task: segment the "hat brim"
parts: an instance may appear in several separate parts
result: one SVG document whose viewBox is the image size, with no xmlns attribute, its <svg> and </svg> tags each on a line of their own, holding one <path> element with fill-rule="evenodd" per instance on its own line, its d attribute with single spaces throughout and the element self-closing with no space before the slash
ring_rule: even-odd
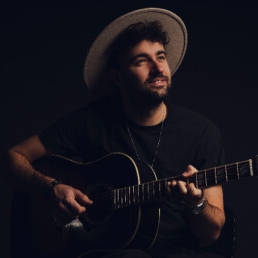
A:
<svg viewBox="0 0 258 258">
<path fill-rule="evenodd" d="M 84 79 L 87 86 L 93 94 L 99 97 L 107 95 L 111 87 L 108 82 L 107 71 L 107 67 L 109 56 L 108 50 L 118 35 L 131 24 L 141 21 L 159 21 L 162 25 L 164 30 L 167 31 L 170 42 L 165 46 L 166 50 L 168 63 L 171 70 L 171 74 L 173 75 L 180 65 L 184 57 L 187 45 L 187 30 L 182 20 L 174 13 L 168 10 L 159 8 L 145 8 L 144 9 L 140 9 L 128 13 L 116 19 L 107 26 L 104 29 L 94 41 L 87 55 L 84 66 Z"/>
</svg>

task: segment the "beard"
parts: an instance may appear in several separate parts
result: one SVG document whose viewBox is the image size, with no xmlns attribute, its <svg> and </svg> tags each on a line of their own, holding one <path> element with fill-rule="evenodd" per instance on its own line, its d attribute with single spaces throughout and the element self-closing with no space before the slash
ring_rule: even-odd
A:
<svg viewBox="0 0 258 258">
<path fill-rule="evenodd" d="M 148 89 L 144 89 L 140 91 L 138 97 L 137 102 L 139 102 L 146 106 L 147 107 L 153 108 L 158 106 L 164 101 L 167 99 L 168 99 L 169 93 L 169 89 L 171 88 L 167 88 L 166 92 L 165 92 L 161 94 L 160 93 L 156 91 L 152 91 Z"/>
<path fill-rule="evenodd" d="M 166 90 L 162 92 L 156 91 L 154 91 L 147 87 L 138 87 L 130 94 L 131 96 L 131 100 L 135 105 L 140 106 L 144 106 L 147 108 L 154 108 L 158 106 L 164 101 L 165 101 L 169 98 L 169 94 L 171 87 L 171 83 L 172 82 L 168 83 Z"/>
</svg>

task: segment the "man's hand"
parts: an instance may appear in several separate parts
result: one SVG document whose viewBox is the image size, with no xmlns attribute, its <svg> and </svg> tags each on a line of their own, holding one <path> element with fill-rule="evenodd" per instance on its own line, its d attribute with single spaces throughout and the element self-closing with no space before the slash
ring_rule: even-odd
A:
<svg viewBox="0 0 258 258">
<path fill-rule="evenodd" d="M 195 188 L 194 182 L 189 184 L 184 181 L 180 180 L 174 180 L 170 182 L 168 182 L 168 192 L 171 198 L 175 200 L 180 206 L 185 207 L 191 209 L 201 202 L 202 202 L 203 196 L 203 190 Z M 181 175 L 185 178 L 188 178 L 194 175 L 197 171 L 193 166 L 189 165 L 186 171 Z"/>
<path fill-rule="evenodd" d="M 72 187 L 68 185 L 62 183 L 57 185 L 53 188 L 53 194 L 49 201 L 50 206 L 53 211 L 53 214 L 57 220 L 63 224 L 66 224 L 77 218 L 86 212 L 86 208 L 87 206 L 92 204 L 93 202 L 94 201 L 90 200 L 88 196 L 84 194 L 79 190 Z"/>
</svg>

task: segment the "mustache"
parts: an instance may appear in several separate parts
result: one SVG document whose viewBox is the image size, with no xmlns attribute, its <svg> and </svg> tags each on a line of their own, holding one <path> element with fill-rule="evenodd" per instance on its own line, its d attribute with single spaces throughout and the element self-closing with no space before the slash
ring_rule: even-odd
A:
<svg viewBox="0 0 258 258">
<path fill-rule="evenodd" d="M 169 80 L 170 79 L 166 76 L 162 76 L 164 75 L 160 76 L 150 77 L 146 80 L 146 83 L 148 83 L 159 80 L 164 80 L 168 82 Z"/>
</svg>

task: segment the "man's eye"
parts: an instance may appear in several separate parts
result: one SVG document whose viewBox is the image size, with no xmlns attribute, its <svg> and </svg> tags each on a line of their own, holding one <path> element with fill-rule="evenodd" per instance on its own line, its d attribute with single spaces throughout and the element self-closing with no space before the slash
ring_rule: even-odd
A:
<svg viewBox="0 0 258 258">
<path fill-rule="evenodd" d="M 165 60 L 166 58 L 166 57 L 162 55 L 163 56 L 159 56 L 158 59 L 159 60 Z"/>
<path fill-rule="evenodd" d="M 148 60 L 146 58 L 142 58 L 137 60 L 136 59 L 136 64 L 138 65 L 142 65 L 141 64 L 146 62 Z"/>
</svg>

